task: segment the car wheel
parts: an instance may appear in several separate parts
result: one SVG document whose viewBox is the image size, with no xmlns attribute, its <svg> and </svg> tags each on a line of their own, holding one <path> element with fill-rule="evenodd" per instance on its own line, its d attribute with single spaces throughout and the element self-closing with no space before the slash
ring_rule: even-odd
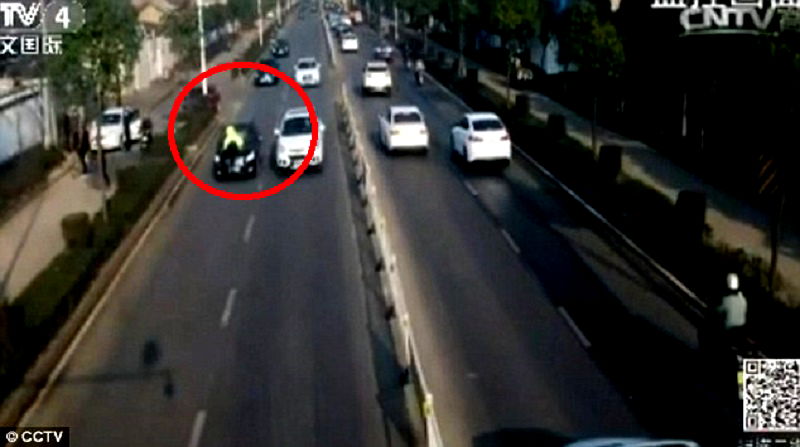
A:
<svg viewBox="0 0 800 447">
<path fill-rule="evenodd" d="M 465 146 L 464 144 L 462 153 L 463 159 L 463 161 L 467 164 L 469 164 L 468 149 L 466 145 Z"/>
</svg>

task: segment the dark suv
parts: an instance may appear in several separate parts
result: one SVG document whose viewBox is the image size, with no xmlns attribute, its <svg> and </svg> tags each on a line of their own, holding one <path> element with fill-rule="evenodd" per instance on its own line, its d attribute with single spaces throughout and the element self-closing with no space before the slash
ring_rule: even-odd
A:
<svg viewBox="0 0 800 447">
<path fill-rule="evenodd" d="M 256 178 L 258 171 L 258 167 L 260 163 L 260 158 L 262 138 L 253 123 L 237 123 L 231 124 L 244 139 L 244 146 L 237 149 L 224 146 L 227 126 L 224 127 L 222 134 L 219 140 L 213 162 L 213 175 L 216 180 L 222 180 L 233 177 L 243 177 Z"/>
</svg>

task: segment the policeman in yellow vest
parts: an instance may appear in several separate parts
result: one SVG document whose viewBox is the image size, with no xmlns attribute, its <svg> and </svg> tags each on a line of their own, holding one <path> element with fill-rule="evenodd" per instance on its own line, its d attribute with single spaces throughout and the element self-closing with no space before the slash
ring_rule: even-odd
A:
<svg viewBox="0 0 800 447">
<path fill-rule="evenodd" d="M 225 139 L 223 143 L 223 148 L 228 149 L 232 143 L 236 148 L 238 150 L 242 150 L 244 147 L 244 139 L 242 135 L 236 129 L 233 125 L 228 125 L 226 128 L 226 134 Z"/>
</svg>

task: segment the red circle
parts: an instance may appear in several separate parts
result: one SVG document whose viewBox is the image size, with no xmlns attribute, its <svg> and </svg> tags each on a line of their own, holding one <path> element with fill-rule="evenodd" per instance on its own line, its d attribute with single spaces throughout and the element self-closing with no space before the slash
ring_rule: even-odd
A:
<svg viewBox="0 0 800 447">
<path fill-rule="evenodd" d="M 313 156 L 318 138 L 318 119 L 311 101 L 302 87 L 293 79 L 277 69 L 264 64 L 248 62 L 231 62 L 214 66 L 191 80 L 180 92 L 174 102 L 168 119 L 168 141 L 172 155 L 178 167 L 189 180 L 208 193 L 223 198 L 233 200 L 254 200 L 277 194 L 293 183 L 305 172 Z M 233 193 L 212 187 L 195 176 L 182 160 L 174 136 L 174 126 L 180 106 L 185 98 L 192 89 L 205 79 L 211 76 L 235 68 L 247 68 L 267 72 L 281 79 L 294 89 L 303 101 L 309 113 L 309 117 L 312 124 L 312 136 L 308 152 L 301 164 L 293 174 L 279 184 L 265 190 L 253 193 Z"/>
</svg>

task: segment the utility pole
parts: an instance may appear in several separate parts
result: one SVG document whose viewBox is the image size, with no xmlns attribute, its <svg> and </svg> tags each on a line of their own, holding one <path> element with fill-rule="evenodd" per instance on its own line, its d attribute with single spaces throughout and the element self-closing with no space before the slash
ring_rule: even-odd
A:
<svg viewBox="0 0 800 447">
<path fill-rule="evenodd" d="M 397 1 L 395 0 L 394 0 L 393 4 L 394 14 L 394 39 L 395 43 L 397 43 L 399 38 L 398 33 L 399 28 L 398 15 Z"/>
<path fill-rule="evenodd" d="M 278 26 L 280 26 L 282 22 L 281 17 L 281 0 L 276 0 L 276 17 Z"/>
<path fill-rule="evenodd" d="M 262 19 L 263 21 L 262 5 L 262 1 L 258 0 L 257 3 L 258 22 L 259 42 L 259 46 L 263 47 L 263 26 Z"/>
<path fill-rule="evenodd" d="M 42 72 L 39 79 L 39 87 L 42 98 L 42 107 L 43 145 L 45 149 L 51 148 L 54 144 L 53 120 L 50 93 L 50 86 L 47 78 L 47 71 L 46 56 L 42 59 Z M 42 40 L 46 41 L 47 31 L 46 20 L 42 19 Z M 44 11 L 45 5 L 44 0 L 40 0 L 40 11 Z"/>
<path fill-rule="evenodd" d="M 200 44 L 201 72 L 206 72 L 206 54 L 205 41 L 203 19 L 203 0 L 197 0 L 198 16 L 199 46 Z M 205 97 L 208 93 L 207 78 L 202 79 L 202 92 Z"/>
</svg>

